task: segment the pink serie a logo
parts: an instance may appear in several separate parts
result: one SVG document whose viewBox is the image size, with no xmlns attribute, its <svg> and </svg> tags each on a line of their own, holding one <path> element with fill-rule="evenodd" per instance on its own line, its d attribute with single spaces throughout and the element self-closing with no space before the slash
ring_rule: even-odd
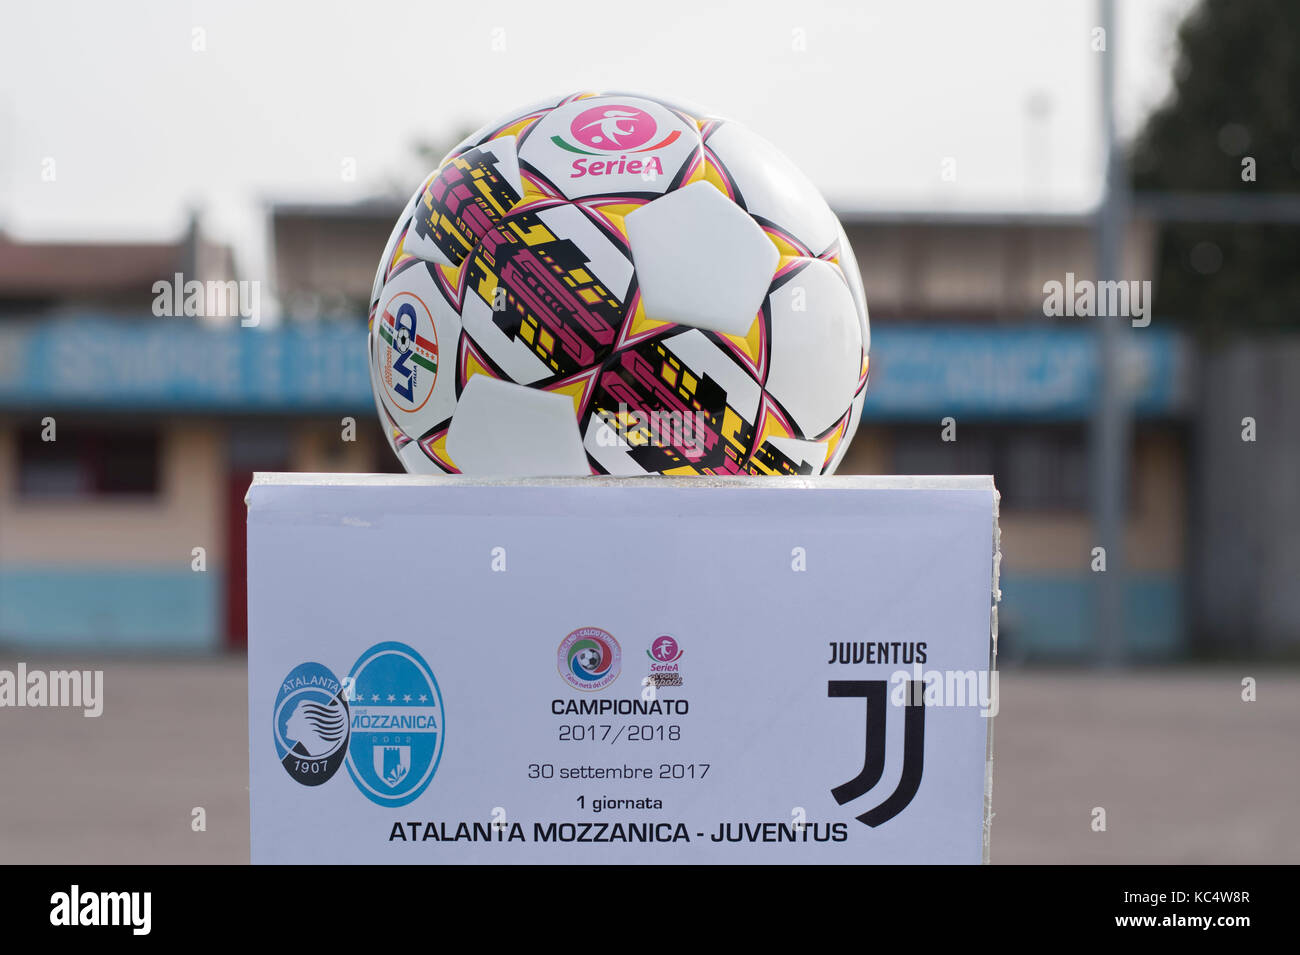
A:
<svg viewBox="0 0 1300 955">
<path fill-rule="evenodd" d="M 683 655 L 683 651 L 676 639 L 669 635 L 661 635 L 654 640 L 646 653 L 655 663 L 662 664 L 675 663 Z"/>
<path fill-rule="evenodd" d="M 552 144 L 569 152 L 596 159 L 579 158 L 573 161 L 570 177 L 621 175 L 659 176 L 664 173 L 659 156 L 641 157 L 637 154 L 652 153 L 671 145 L 680 138 L 680 130 L 673 130 L 657 141 L 658 124 L 652 115 L 639 107 L 623 104 L 606 104 L 589 108 L 578 113 L 568 126 L 573 143 L 558 134 L 551 137 Z"/>
<path fill-rule="evenodd" d="M 605 105 L 586 110 L 578 114 L 570 125 L 570 133 L 577 142 L 591 149 L 606 152 L 620 152 L 635 151 L 651 141 L 657 131 L 657 125 L 649 113 L 636 107 L 620 105 Z"/>
</svg>

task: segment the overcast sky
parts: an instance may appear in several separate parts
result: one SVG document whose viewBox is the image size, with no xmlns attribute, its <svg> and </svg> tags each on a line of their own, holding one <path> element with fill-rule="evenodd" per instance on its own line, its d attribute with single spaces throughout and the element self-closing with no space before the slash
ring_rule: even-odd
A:
<svg viewBox="0 0 1300 955">
<path fill-rule="evenodd" d="M 444 141 L 503 112 L 551 94 L 584 89 L 637 89 L 690 100 L 745 123 L 786 151 L 837 204 L 891 208 L 1087 207 L 1097 196 L 1100 166 L 1097 135 L 1098 56 L 1090 46 L 1097 0 L 971 0 L 847 3 L 740 0 L 733 2 L 444 2 L 121 2 L 62 0 L 58 3 L 5 3 L 0 34 L 0 229 L 28 238 L 173 238 L 191 206 L 201 207 L 207 232 L 234 245 L 246 275 L 262 268 L 261 204 L 268 198 L 348 201 L 399 183 L 409 192 L 424 172 L 412 158 L 413 141 Z M 1118 56 L 1121 130 L 1130 133 L 1168 90 L 1175 28 L 1190 0 L 1117 0 L 1118 22 L 1108 44 Z M 956 182 L 941 179 L 941 163 L 956 159 Z M 355 180 L 343 177 L 347 160 L 355 163 Z"/>
</svg>

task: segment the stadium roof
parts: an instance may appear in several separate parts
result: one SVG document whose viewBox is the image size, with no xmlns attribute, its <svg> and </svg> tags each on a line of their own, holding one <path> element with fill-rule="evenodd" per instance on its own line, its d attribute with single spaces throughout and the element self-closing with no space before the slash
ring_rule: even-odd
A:
<svg viewBox="0 0 1300 955">
<path fill-rule="evenodd" d="M 164 243 L 21 242 L 0 234 L 0 296 L 50 296 L 62 298 L 74 295 L 113 293 L 137 289 L 143 284 L 146 288 L 156 280 L 181 269 L 186 251 L 184 242 Z"/>
<path fill-rule="evenodd" d="M 197 219 L 192 219 L 189 228 L 176 240 L 164 242 L 68 241 L 23 241 L 0 231 L 0 304 L 19 302 L 77 302 L 110 305 L 136 300 L 141 293 L 149 293 L 155 281 L 170 280 L 177 271 L 189 277 L 227 277 L 235 274 L 232 248 L 209 241 L 200 234 Z M 195 275 L 201 269 L 211 275 Z"/>
<path fill-rule="evenodd" d="M 967 210 L 943 210 L 919 208 L 888 208 L 831 202 L 833 209 L 845 225 L 873 225 L 877 224 L 918 225 L 1054 227 L 1085 227 L 1093 222 L 1092 210 L 1066 211 L 1048 211 L 1005 209 Z M 330 219 L 393 219 L 401 212 L 404 201 L 398 198 L 374 197 L 352 202 L 270 201 L 268 207 L 272 217 Z"/>
<path fill-rule="evenodd" d="M 895 225 L 926 225 L 967 227 L 1080 228 L 1090 226 L 1093 221 L 1093 213 L 1087 210 L 1066 212 L 992 209 L 982 210 L 888 209 L 832 203 L 832 207 L 845 226 Z"/>
</svg>

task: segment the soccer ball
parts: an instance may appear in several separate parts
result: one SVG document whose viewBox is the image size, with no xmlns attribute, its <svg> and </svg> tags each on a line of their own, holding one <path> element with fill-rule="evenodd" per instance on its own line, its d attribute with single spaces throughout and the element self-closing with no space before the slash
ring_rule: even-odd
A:
<svg viewBox="0 0 1300 955">
<path fill-rule="evenodd" d="M 583 649 L 577 654 L 576 658 L 580 667 L 587 672 L 594 673 L 598 668 L 600 664 L 601 658 L 599 651 L 592 649 Z"/>
<path fill-rule="evenodd" d="M 408 472 L 461 473 L 479 476 L 829 474 L 841 460 L 859 422 L 868 377 L 869 319 L 857 265 L 840 223 L 811 183 L 773 146 L 736 123 L 675 103 L 637 94 L 579 93 L 494 121 L 459 144 L 410 198 L 386 246 L 372 289 L 368 341 L 372 386 L 387 438 Z"/>
</svg>

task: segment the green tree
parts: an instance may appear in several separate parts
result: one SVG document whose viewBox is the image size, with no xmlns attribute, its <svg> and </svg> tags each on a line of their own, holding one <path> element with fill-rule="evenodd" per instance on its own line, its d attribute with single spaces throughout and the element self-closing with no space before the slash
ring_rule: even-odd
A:
<svg viewBox="0 0 1300 955">
<path fill-rule="evenodd" d="M 1149 117 L 1131 150 L 1130 165 L 1135 190 L 1250 195 L 1300 192 L 1300 3 L 1295 0 L 1203 0 L 1180 25 L 1172 96 Z M 1300 228 L 1288 224 L 1166 223 L 1159 234 L 1156 311 L 1173 319 L 1187 321 L 1209 332 L 1300 326 Z"/>
</svg>

